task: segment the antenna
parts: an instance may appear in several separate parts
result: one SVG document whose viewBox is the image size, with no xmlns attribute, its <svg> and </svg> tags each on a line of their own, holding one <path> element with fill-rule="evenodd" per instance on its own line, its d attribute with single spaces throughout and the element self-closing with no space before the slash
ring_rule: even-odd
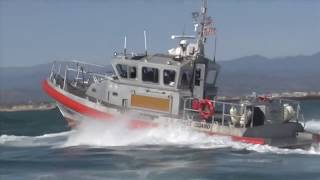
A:
<svg viewBox="0 0 320 180">
<path fill-rule="evenodd" d="M 186 28 L 184 23 L 182 34 L 183 37 L 185 34 L 185 30 Z"/>
<path fill-rule="evenodd" d="M 202 2 L 201 13 L 200 11 L 201 15 L 200 26 L 200 31 L 198 45 L 200 50 L 200 54 L 204 55 L 204 44 L 206 40 L 205 31 L 206 22 L 207 16 L 207 0 L 203 0 Z"/>
<path fill-rule="evenodd" d="M 215 34 L 214 41 L 214 57 L 213 61 L 215 64 L 216 60 L 216 55 L 217 41 L 217 34 Z"/>
<path fill-rule="evenodd" d="M 203 0 L 202 2 L 201 13 L 202 17 L 201 24 L 201 32 L 200 37 L 201 35 L 201 40 L 204 41 L 205 37 L 204 39 L 204 35 L 205 21 L 207 16 L 206 12 L 207 14 L 207 0 Z"/>
<path fill-rule="evenodd" d="M 124 40 L 124 55 L 126 58 L 127 45 L 127 37 L 125 35 Z"/>
<path fill-rule="evenodd" d="M 192 35 L 173 35 L 172 34 L 171 39 L 196 39 L 196 36 Z"/>
<path fill-rule="evenodd" d="M 147 43 L 146 30 L 144 30 L 144 40 L 145 52 L 146 57 L 147 55 Z"/>
</svg>

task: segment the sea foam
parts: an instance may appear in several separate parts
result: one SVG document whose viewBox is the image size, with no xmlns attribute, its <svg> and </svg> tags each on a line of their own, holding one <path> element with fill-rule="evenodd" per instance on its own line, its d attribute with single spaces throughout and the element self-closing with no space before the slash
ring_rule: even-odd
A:
<svg viewBox="0 0 320 180">
<path fill-rule="evenodd" d="M 206 149 L 229 148 L 240 150 L 247 150 L 262 153 L 291 154 L 313 154 L 320 155 L 320 149 L 312 146 L 309 150 L 295 149 L 285 149 L 274 147 L 267 145 L 256 145 L 232 141 L 229 137 L 223 136 L 210 136 L 204 133 L 198 132 L 193 130 L 188 127 L 181 124 L 174 124 L 145 129 L 130 129 L 129 127 L 130 119 L 133 119 L 135 115 L 131 113 L 128 114 L 118 116 L 111 121 L 100 121 L 89 119 L 84 120 L 77 128 L 71 131 L 56 133 L 46 134 L 39 136 L 25 136 L 3 135 L 0 136 L 0 146 L 18 146 L 22 147 L 35 146 L 50 146 L 56 148 L 61 148 L 85 145 L 84 146 L 96 148 L 124 146 L 128 147 L 133 146 L 155 145 L 158 146 L 177 146 L 196 149 Z M 320 121 L 314 120 L 306 122 L 306 128 L 319 132 L 320 128 Z"/>
<path fill-rule="evenodd" d="M 306 121 L 305 125 L 305 129 L 310 132 L 316 133 L 320 133 L 320 120 L 315 119 L 311 119 L 313 120 Z"/>
<path fill-rule="evenodd" d="M 7 146 L 29 147 L 32 146 L 60 146 L 67 138 L 71 131 L 67 131 L 67 132 L 54 133 L 46 134 L 39 136 L 25 136 L 5 135 L 1 135 L 0 138 L 0 145 Z"/>
<path fill-rule="evenodd" d="M 134 130 L 127 127 L 134 114 L 128 114 L 115 117 L 114 121 L 97 121 L 88 119 L 88 120 L 82 122 L 74 132 L 70 134 L 67 140 L 63 145 L 63 147 L 84 145 L 88 146 L 97 147 L 126 146 L 132 146 L 155 145 L 164 146 L 162 145 L 183 146 L 187 148 L 204 149 L 229 148 L 240 150 L 244 150 L 255 151 L 261 153 L 294 154 L 320 154 L 320 150 L 313 147 L 308 150 L 296 149 L 286 149 L 274 147 L 267 145 L 256 145 L 232 141 L 229 137 L 223 136 L 210 136 L 204 133 L 195 131 L 186 126 L 179 124 L 172 124 L 168 126 L 160 126 L 155 128 Z M 320 128 L 320 122 L 311 122 L 317 124 Z"/>
</svg>

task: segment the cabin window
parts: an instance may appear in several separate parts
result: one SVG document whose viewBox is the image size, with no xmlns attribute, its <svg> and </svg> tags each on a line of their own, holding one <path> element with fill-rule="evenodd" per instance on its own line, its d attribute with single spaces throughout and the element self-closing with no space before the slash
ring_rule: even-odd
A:
<svg viewBox="0 0 320 180">
<path fill-rule="evenodd" d="M 146 82 L 158 83 L 159 77 L 159 70 L 157 68 L 147 67 L 143 67 L 142 70 L 142 79 L 145 83 Z"/>
<path fill-rule="evenodd" d="M 196 69 L 195 76 L 195 86 L 200 86 L 201 76 L 201 69 Z"/>
<path fill-rule="evenodd" d="M 123 64 L 118 64 L 117 63 L 116 68 L 120 77 L 123 78 L 127 78 L 128 76 L 127 77 L 128 73 L 128 66 Z"/>
<path fill-rule="evenodd" d="M 216 71 L 215 70 L 212 70 L 208 71 L 208 72 L 206 80 L 206 83 L 209 84 L 213 84 L 215 80 L 216 75 Z"/>
<path fill-rule="evenodd" d="M 137 72 L 136 67 L 132 66 L 130 66 L 122 64 L 118 64 L 117 63 L 116 68 L 118 72 L 120 77 L 123 78 L 128 78 L 128 77 L 132 79 L 135 79 L 137 76 Z"/>
<path fill-rule="evenodd" d="M 131 79 L 135 79 L 137 76 L 137 72 L 136 67 L 130 66 L 129 69 L 129 76 Z"/>
<path fill-rule="evenodd" d="M 173 70 L 164 70 L 163 73 L 163 82 L 165 85 L 174 86 L 175 84 L 175 80 L 176 72 Z"/>
<path fill-rule="evenodd" d="M 188 88 L 190 87 L 190 83 L 191 77 L 190 72 L 186 71 L 184 72 L 182 72 L 181 77 L 180 89 L 181 88 Z"/>
</svg>

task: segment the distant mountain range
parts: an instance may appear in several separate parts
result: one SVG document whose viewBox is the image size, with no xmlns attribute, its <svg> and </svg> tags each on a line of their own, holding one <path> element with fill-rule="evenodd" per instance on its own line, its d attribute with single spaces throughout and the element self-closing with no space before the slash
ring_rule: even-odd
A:
<svg viewBox="0 0 320 180">
<path fill-rule="evenodd" d="M 271 59 L 258 55 L 248 56 L 228 61 L 224 61 L 218 62 L 222 65 L 220 77 L 218 81 L 219 91 L 219 95 L 239 95 L 248 94 L 254 91 L 258 93 L 283 92 L 284 91 L 320 91 L 320 52 L 309 56 L 305 56 L 301 55 L 297 56 L 284 57 Z"/>
<path fill-rule="evenodd" d="M 231 96 L 236 95 L 244 95 L 252 92 L 263 93 L 290 91 L 320 91 L 320 52 L 310 56 L 295 56 L 276 58 L 271 59 L 257 55 L 249 56 L 227 61 L 219 61 L 218 63 L 222 66 L 220 76 L 218 81 L 219 91 L 219 95 L 227 95 Z M 50 100 L 41 89 L 41 81 L 47 78 L 49 74 L 51 66 L 51 63 L 27 67 L 0 67 L 0 105 L 32 102 L 49 101 Z"/>
</svg>

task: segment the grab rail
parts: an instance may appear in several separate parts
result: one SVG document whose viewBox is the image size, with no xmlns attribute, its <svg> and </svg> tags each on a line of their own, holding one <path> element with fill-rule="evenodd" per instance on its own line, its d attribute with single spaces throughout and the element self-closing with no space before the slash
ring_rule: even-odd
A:
<svg viewBox="0 0 320 180">
<path fill-rule="evenodd" d="M 209 121 L 212 119 L 212 123 L 216 123 L 224 125 L 226 124 L 233 125 L 237 124 L 243 127 L 247 125 L 250 121 L 250 127 L 253 127 L 254 119 L 253 119 L 256 107 L 261 108 L 264 104 L 248 101 L 243 101 L 239 103 L 227 102 L 212 100 L 209 101 L 214 105 L 216 113 L 214 113 Z M 278 101 L 278 107 L 280 108 L 278 112 L 280 116 L 278 120 L 284 120 L 284 110 L 283 108 L 285 104 L 291 105 L 294 110 L 295 114 L 290 121 L 294 120 L 298 123 L 300 119 L 303 119 L 303 115 L 301 111 L 300 103 L 298 101 L 282 99 L 276 99 L 272 101 Z M 183 117 L 186 119 L 190 119 L 197 120 L 201 119 L 199 115 L 200 111 L 199 109 L 193 109 L 192 104 L 195 99 L 190 97 L 186 97 L 188 98 L 184 98 L 183 111 Z M 236 110 L 232 114 L 231 111 L 232 108 Z M 266 113 L 267 109 L 263 112 Z"/>
<path fill-rule="evenodd" d="M 75 85 L 77 85 L 79 80 L 83 79 L 87 80 L 82 82 L 86 82 L 90 79 L 91 79 L 95 82 L 105 79 L 107 79 L 111 74 L 110 72 L 106 72 L 104 68 L 106 67 L 104 66 L 103 66 L 95 64 L 83 62 L 75 60 L 73 60 L 69 62 L 60 62 L 54 61 L 52 65 L 50 74 L 49 79 L 53 82 L 55 82 L 54 78 L 55 80 L 56 75 L 60 76 L 64 80 L 63 84 L 61 88 L 64 89 L 66 88 L 66 81 L 72 80 L 76 81 Z M 63 70 L 62 71 L 60 66 L 63 66 Z M 61 71 L 64 72 L 62 76 Z M 70 72 L 74 72 L 75 73 L 70 73 Z"/>
</svg>

